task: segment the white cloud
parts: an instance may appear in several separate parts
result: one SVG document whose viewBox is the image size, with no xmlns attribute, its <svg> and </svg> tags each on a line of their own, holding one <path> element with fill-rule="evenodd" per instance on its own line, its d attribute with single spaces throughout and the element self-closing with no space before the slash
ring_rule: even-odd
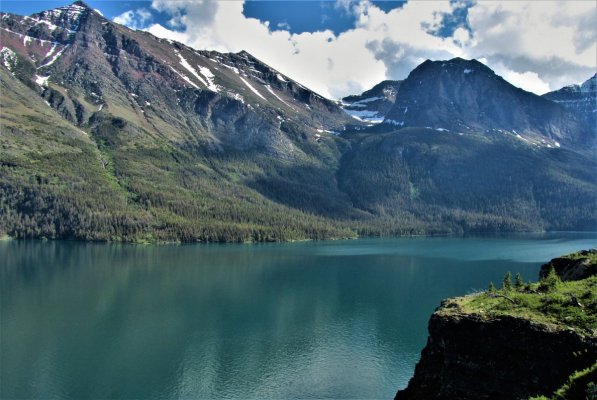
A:
<svg viewBox="0 0 597 400">
<path fill-rule="evenodd" d="M 502 75 L 504 79 L 516 86 L 528 91 L 533 92 L 538 94 L 542 94 L 546 93 L 551 90 L 549 84 L 545 82 L 539 77 L 537 73 L 529 71 L 522 73 L 515 72 L 504 68 L 502 73 L 499 72 L 501 68 L 496 68 L 496 73 Z"/>
<path fill-rule="evenodd" d="M 153 34 L 183 42 L 195 48 L 234 52 L 246 50 L 271 66 L 327 97 L 340 97 L 366 89 L 384 79 L 402 79 L 417 65 L 426 59 L 445 59 L 454 57 L 483 58 L 488 65 L 510 82 L 527 90 L 540 93 L 588 78 L 595 70 L 597 11 L 595 2 L 583 1 L 478 2 L 470 7 L 468 20 L 470 31 L 462 27 L 454 30 L 452 36 L 444 38 L 432 34 L 441 26 L 444 15 L 452 13 L 463 4 L 447 1 L 412 1 L 387 13 L 366 0 L 355 2 L 338 0 L 336 11 L 349 13 L 357 19 L 353 28 L 337 35 L 330 30 L 292 34 L 285 25 L 274 26 L 243 15 L 243 1 L 191 0 L 153 0 L 151 8 L 171 15 L 169 23 L 176 31 L 154 23 L 146 29 Z M 129 26 L 142 18 L 124 13 L 120 17 Z"/>
<path fill-rule="evenodd" d="M 544 83 L 552 90 L 571 83 L 578 83 L 595 73 L 597 49 L 597 4 L 592 1 L 508 1 L 500 2 L 483 0 L 470 9 L 468 21 L 473 33 L 473 39 L 465 51 L 468 57 L 485 57 L 489 62 L 489 66 L 495 68 L 500 65 L 502 69 L 511 71 L 510 76 L 518 82 L 522 80 L 528 82 L 528 88 L 545 88 Z M 520 76 L 527 76 L 523 80 Z M 535 78 L 530 73 L 535 73 Z"/>
<path fill-rule="evenodd" d="M 125 25 L 133 29 L 140 29 L 144 28 L 147 23 L 152 19 L 152 15 L 150 11 L 146 9 L 143 8 L 135 10 L 130 10 L 126 11 L 119 15 L 113 18 L 113 21 L 120 24 Z"/>
</svg>

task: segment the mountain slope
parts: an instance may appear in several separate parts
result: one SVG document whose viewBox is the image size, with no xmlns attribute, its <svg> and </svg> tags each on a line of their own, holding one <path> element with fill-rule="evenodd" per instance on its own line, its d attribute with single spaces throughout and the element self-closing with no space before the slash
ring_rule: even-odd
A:
<svg viewBox="0 0 597 400">
<path fill-rule="evenodd" d="M 201 52 L 111 23 L 78 1 L 70 6 L 26 17 L 3 14 L 1 20 L 3 53 L 11 55 L 4 58 L 2 102 L 13 100 L 15 110 L 28 106 L 34 115 L 45 115 L 52 107 L 54 118 L 64 117 L 58 126 L 66 126 L 79 133 L 84 132 L 103 159 L 103 166 L 83 158 L 66 167 L 57 153 L 58 161 L 42 167 L 27 149 L 45 146 L 38 134 L 44 123 L 36 125 L 9 107 L 3 108 L 2 124 L 12 115 L 19 130 L 14 136 L 4 138 L 10 146 L 26 137 L 28 142 L 18 163 L 10 161 L 11 154 L 2 153 L 3 160 L 17 172 L 7 175 L 2 187 L 8 210 L 0 229 L 16 236 L 70 237 L 127 240 L 202 240 L 206 241 L 285 240 L 309 237 L 344 237 L 354 235 L 327 219 L 312 216 L 267 200 L 280 195 L 269 190 L 268 182 L 284 179 L 289 193 L 304 191 L 306 183 L 302 176 L 295 177 L 286 172 L 291 167 L 318 171 L 323 186 L 336 187 L 333 169 L 339 140 L 329 130 L 351 120 L 336 104 L 317 95 L 266 66 L 246 53 L 228 54 Z M 33 198 L 72 196 L 76 206 L 73 215 L 93 214 L 92 203 L 101 198 L 94 191 L 68 192 L 68 185 L 79 180 L 75 171 L 89 168 L 101 175 L 109 171 L 108 179 L 92 183 L 98 190 L 112 187 L 120 193 L 127 205 L 120 210 L 125 216 L 144 215 L 141 229 L 127 218 L 79 231 L 62 229 L 61 224 L 79 225 L 77 221 L 63 221 L 62 211 L 53 213 L 28 207 L 32 200 L 20 197 L 19 192 L 26 184 L 15 177 L 28 175 L 26 164 L 40 176 L 43 187 L 29 187 Z M 312 206 L 331 207 L 328 203 L 341 204 L 343 195 L 332 190 L 324 196 L 308 190 L 313 199 L 325 198 Z M 47 141 L 60 143 L 63 134 L 59 128 L 46 131 Z M 108 201 L 102 206 L 114 216 L 120 208 Z M 32 230 L 22 230 L 22 221 L 31 220 Z M 71 143 L 74 152 L 80 152 L 82 144 Z M 50 221 L 40 220 L 39 213 L 49 217 Z M 26 98 L 38 98 L 27 105 Z"/>
<path fill-rule="evenodd" d="M 571 145 L 585 145 L 594 143 L 595 135 L 583 122 L 557 104 L 513 86 L 497 75 L 485 65 L 475 60 L 470 61 L 457 58 L 447 61 L 427 61 L 415 68 L 401 86 L 394 105 L 387 115 L 383 123 L 401 127 L 428 127 L 457 133 L 484 132 L 489 135 L 513 135 L 531 143 L 555 146 L 562 144 Z"/>
<path fill-rule="evenodd" d="M 597 74 L 584 82 L 580 85 L 572 85 L 544 94 L 543 97 L 559 104 L 586 122 L 588 126 L 597 129 Z"/>
<path fill-rule="evenodd" d="M 554 230 L 593 229 L 596 218 L 594 205 L 597 198 L 594 180 L 595 166 L 593 152 L 580 152 L 569 149 L 535 146 L 510 135 L 488 136 L 482 133 L 458 135 L 429 128 L 404 128 L 394 132 L 373 134 L 353 134 L 351 149 L 343 154 L 338 175 L 340 189 L 347 193 L 355 207 L 383 217 L 384 222 L 395 220 L 409 221 L 425 230 L 441 232 L 448 227 L 453 232 Z"/>
<path fill-rule="evenodd" d="M 25 17 L 2 13 L 0 20 L 1 47 L 0 52 L 2 148 L 0 152 L 0 231 L 16 237 L 45 237 L 136 241 L 255 241 L 336 238 L 363 235 L 454 233 L 503 230 L 592 229 L 597 219 L 593 153 L 566 144 L 535 146 L 513 135 L 491 135 L 473 130 L 462 136 L 427 128 L 396 129 L 394 124 L 383 124 L 388 133 L 367 132 L 367 124 L 350 117 L 336 102 L 325 99 L 244 52 L 226 54 L 198 50 L 112 23 L 79 1 L 72 5 Z M 400 83 L 384 82 L 352 102 L 388 108 Z M 562 110 L 561 118 L 573 126 L 575 119 Z M 541 98 L 546 107 L 562 107 Z"/>
<path fill-rule="evenodd" d="M 392 108 L 402 81 L 388 80 L 381 82 L 370 89 L 359 95 L 353 95 L 345 97 L 341 100 L 341 104 L 346 113 L 354 117 L 355 119 L 373 123 L 377 123 L 382 122 L 388 111 Z"/>
</svg>

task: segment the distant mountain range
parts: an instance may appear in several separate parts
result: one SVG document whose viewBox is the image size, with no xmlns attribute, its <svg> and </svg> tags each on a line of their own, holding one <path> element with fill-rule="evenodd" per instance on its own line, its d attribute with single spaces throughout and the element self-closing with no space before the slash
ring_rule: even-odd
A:
<svg viewBox="0 0 597 400">
<path fill-rule="evenodd" d="M 547 93 L 542 97 L 557 103 L 565 108 L 569 111 L 575 114 L 589 126 L 594 128 L 597 124 L 597 74 L 590 78 L 580 85 L 570 85 L 558 90 Z"/>
<path fill-rule="evenodd" d="M 225 53 L 198 50 L 113 23 L 80 1 L 71 5 L 28 16 L 0 15 L 0 99 L 2 104 L 0 150 L 0 231 L 12 236 L 137 241 L 257 241 L 334 238 L 373 235 L 560 229 L 594 229 L 597 220 L 594 152 L 595 78 L 576 89 L 565 88 L 541 97 L 513 87 L 480 62 L 457 59 L 422 63 L 403 81 L 384 81 L 365 93 L 334 101 L 326 99 L 245 52 Z"/>
</svg>

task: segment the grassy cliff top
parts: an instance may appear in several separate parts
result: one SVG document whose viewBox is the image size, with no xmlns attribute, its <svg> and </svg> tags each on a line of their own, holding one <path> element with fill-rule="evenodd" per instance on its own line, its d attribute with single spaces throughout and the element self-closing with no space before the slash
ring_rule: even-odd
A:
<svg viewBox="0 0 597 400">
<path fill-rule="evenodd" d="M 552 271 L 549 275 L 535 283 L 511 283 L 510 288 L 507 282 L 502 283 L 501 288 L 493 288 L 491 283 L 487 291 L 466 296 L 447 300 L 437 312 L 441 315 L 474 314 L 483 316 L 489 319 L 502 316 L 512 316 L 526 319 L 549 326 L 554 329 L 571 329 L 584 336 L 597 336 L 597 276 L 594 275 L 581 280 L 569 281 L 563 281 Z M 597 254 L 592 252 L 584 256 L 580 252 L 564 256 L 574 263 L 589 258 L 591 264 L 597 264 Z M 505 277 L 505 281 L 512 281 Z"/>
</svg>

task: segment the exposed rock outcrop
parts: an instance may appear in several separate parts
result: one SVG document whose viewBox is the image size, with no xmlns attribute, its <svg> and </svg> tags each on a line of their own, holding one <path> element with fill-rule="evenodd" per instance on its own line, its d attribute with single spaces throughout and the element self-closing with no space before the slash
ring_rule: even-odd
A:
<svg viewBox="0 0 597 400">
<path fill-rule="evenodd" d="M 574 313 L 562 312 L 560 324 L 550 316 L 537 315 L 538 307 L 529 313 L 506 310 L 506 307 L 492 308 L 487 305 L 496 295 L 492 293 L 445 300 L 431 317 L 429 324 L 429 337 L 408 387 L 398 392 L 395 398 L 399 400 L 413 400 L 418 399 L 433 400 L 526 399 L 541 395 L 549 396 L 562 386 L 573 373 L 592 366 L 597 359 L 597 336 L 574 326 Z M 595 249 L 555 259 L 542 267 L 542 277 L 552 264 L 562 279 L 586 278 L 595 273 Z M 589 278 L 587 286 L 581 291 L 593 298 L 595 287 L 594 278 Z M 486 310 L 477 308 L 471 313 L 471 301 L 478 301 L 474 305 L 488 306 Z M 547 303 L 546 295 L 537 293 L 539 303 Z M 583 308 L 583 315 L 595 312 L 587 308 Z M 518 293 L 534 291 L 530 287 Z"/>
<path fill-rule="evenodd" d="M 552 267 L 553 267 L 557 275 L 564 281 L 578 280 L 586 278 L 593 275 L 597 275 L 597 263 L 593 260 L 597 259 L 597 249 L 593 249 L 589 250 L 585 250 L 578 253 L 578 258 L 560 257 L 554 259 L 542 266 L 539 274 L 541 278 L 546 277 Z"/>
<path fill-rule="evenodd" d="M 440 310 L 433 315 L 429 324 L 430 336 L 414 375 L 407 388 L 396 395 L 397 400 L 424 399 L 466 400 L 495 399 L 526 399 L 535 395 L 549 395 L 563 384 L 572 372 L 585 368 L 597 359 L 597 339 L 583 337 L 573 331 L 552 329 L 544 325 L 514 317 L 485 318 L 481 315 L 469 315 L 456 312 L 446 313 Z"/>
</svg>

